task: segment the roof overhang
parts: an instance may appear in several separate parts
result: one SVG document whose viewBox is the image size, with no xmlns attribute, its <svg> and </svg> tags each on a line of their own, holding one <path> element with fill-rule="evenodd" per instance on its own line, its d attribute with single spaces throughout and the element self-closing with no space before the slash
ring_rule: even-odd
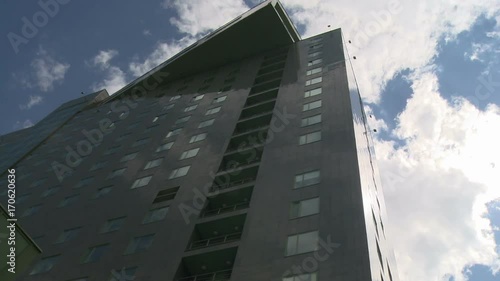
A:
<svg viewBox="0 0 500 281">
<path fill-rule="evenodd" d="M 248 11 L 232 20 L 193 44 L 189 46 L 164 62 L 130 83 L 109 98 L 108 102 L 120 96 L 126 95 L 134 92 L 135 89 L 142 85 L 158 85 L 157 81 L 161 80 L 161 85 L 201 72 L 243 59 L 247 57 L 279 47 L 285 46 L 300 40 L 300 36 L 280 2 L 276 0 L 269 0 L 259 4 Z"/>
</svg>

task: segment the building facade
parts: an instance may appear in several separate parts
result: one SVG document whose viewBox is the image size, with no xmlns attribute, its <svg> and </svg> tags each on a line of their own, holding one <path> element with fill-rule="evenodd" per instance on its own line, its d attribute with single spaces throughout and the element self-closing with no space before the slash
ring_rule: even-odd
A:
<svg viewBox="0 0 500 281">
<path fill-rule="evenodd" d="M 279 1 L 266 1 L 207 36 L 111 96 L 86 105 L 39 143 L 35 148 L 10 164 L 18 174 L 17 201 L 19 220 L 44 252 L 18 280 L 34 281 L 51 280 L 179 280 L 183 281 L 248 280 L 322 281 L 331 280 L 399 280 L 395 259 L 386 228 L 387 217 L 369 129 L 341 31 L 336 29 L 302 41 Z"/>
</svg>

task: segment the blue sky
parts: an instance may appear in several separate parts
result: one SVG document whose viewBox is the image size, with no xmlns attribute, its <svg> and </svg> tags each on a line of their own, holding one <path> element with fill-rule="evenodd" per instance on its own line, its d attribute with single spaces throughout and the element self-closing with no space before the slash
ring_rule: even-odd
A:
<svg viewBox="0 0 500 281">
<path fill-rule="evenodd" d="M 341 26 L 346 38 L 353 41 L 349 47 L 351 54 L 357 56 L 354 66 L 367 111 L 371 114 L 370 125 L 377 130 L 375 140 L 395 249 L 402 280 L 467 280 L 477 281 L 500 280 L 500 273 L 493 277 L 492 272 L 500 270 L 499 248 L 500 242 L 500 177 L 500 152 L 497 148 L 500 139 L 500 2 L 492 0 L 463 0 L 459 7 L 452 1 L 365 1 L 283 0 L 285 7 L 304 38 Z M 2 96 L 0 134 L 4 134 L 36 123 L 62 103 L 101 88 L 113 92 L 214 29 L 255 5 L 254 1 L 223 0 L 217 1 L 186 0 L 70 1 L 44 1 L 58 4 L 58 9 L 43 22 L 43 9 L 37 2 L 3 1 L 0 6 L 1 11 L 8 11 L 0 20 L 1 41 L 0 92 Z M 16 35 L 23 36 L 23 17 L 33 23 L 33 16 L 40 23 L 37 31 L 15 47 L 8 39 Z"/>
</svg>

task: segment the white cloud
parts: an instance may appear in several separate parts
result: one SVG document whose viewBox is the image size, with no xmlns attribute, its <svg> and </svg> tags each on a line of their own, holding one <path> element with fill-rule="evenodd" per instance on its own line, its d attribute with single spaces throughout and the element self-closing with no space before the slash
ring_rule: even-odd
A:
<svg viewBox="0 0 500 281">
<path fill-rule="evenodd" d="M 144 36 L 151 36 L 152 34 L 150 30 L 146 29 L 144 30 L 142 31 L 144 32 L 142 32 Z"/>
<path fill-rule="evenodd" d="M 116 66 L 111 65 L 110 61 L 119 54 L 117 50 L 101 50 L 96 56 L 89 61 L 86 62 L 88 65 L 99 68 L 99 70 L 105 73 L 105 77 L 103 81 L 97 83 L 93 83 L 91 87 L 93 91 L 97 91 L 105 88 L 110 95 L 114 93 L 120 89 L 127 84 L 126 77 L 126 73 Z"/>
<path fill-rule="evenodd" d="M 165 42 L 158 43 L 153 52 L 145 59 L 140 59 L 136 57 L 129 65 L 129 69 L 133 75 L 137 77 L 142 75 L 163 62 L 196 41 L 196 39 L 190 36 L 186 36 L 181 39 L 177 41 Z"/>
<path fill-rule="evenodd" d="M 394 132 L 397 138 L 405 144 L 397 148 L 394 142 L 376 140 L 376 146 L 379 166 L 384 185 L 384 190 L 389 216 L 390 238 L 394 243 L 401 279 L 410 281 L 429 280 L 446 280 L 452 274 L 457 281 L 466 280 L 462 273 L 463 268 L 478 263 L 491 266 L 495 270 L 500 270 L 500 258 L 496 252 L 492 226 L 486 216 L 487 212 L 486 204 L 500 197 L 500 190 L 497 185 L 500 180 L 500 166 L 490 164 L 500 162 L 500 151 L 493 148 L 500 142 L 500 132 L 491 129 L 500 126 L 500 107 L 490 104 L 485 111 L 480 111 L 465 99 L 457 97 L 452 104 L 442 98 L 438 91 L 438 79 L 433 71 L 413 74 L 413 95 L 408 101 L 406 107 L 398 117 L 397 127 Z"/>
<path fill-rule="evenodd" d="M 15 130 L 28 128 L 33 126 L 34 125 L 32 121 L 29 119 L 25 119 L 27 120 L 20 122 L 22 121 L 17 121 L 13 126 L 13 127 Z"/>
<path fill-rule="evenodd" d="M 170 18 L 170 23 L 178 28 L 179 32 L 194 36 L 205 33 L 209 31 L 217 28 L 248 10 L 249 7 L 241 0 L 227 0 L 215 1 L 193 0 L 189 1 L 173 0 L 165 0 L 163 3 L 163 7 L 168 8 L 174 8 L 179 16 Z"/>
<path fill-rule="evenodd" d="M 30 95 L 29 97 L 29 101 L 25 104 L 19 105 L 20 109 L 29 109 L 34 106 L 41 103 L 43 101 L 43 97 L 38 95 Z"/>
<path fill-rule="evenodd" d="M 282 0 L 294 22 L 305 26 L 305 34 L 304 38 L 327 31 L 330 24 L 332 28 L 342 28 L 345 37 L 353 42 L 348 46 L 351 54 L 358 58 L 354 63 L 361 92 L 367 102 L 379 102 L 381 89 L 399 72 L 405 69 L 414 70 L 429 64 L 437 53 L 437 45 L 440 38 L 453 39 L 458 33 L 469 29 L 479 15 L 492 16 L 500 12 L 500 2 L 495 0 L 471 0 L 463 1 L 457 6 L 454 1 L 399 1 L 395 0 L 381 1 L 358 1 L 340 0 L 336 1 L 318 0 L 314 6 L 308 1 L 290 0 Z"/>
<path fill-rule="evenodd" d="M 57 83 L 61 84 L 63 82 L 66 72 L 70 69 L 70 64 L 62 62 L 56 60 L 44 49 L 40 47 L 37 53 L 37 57 L 31 62 L 31 66 L 33 70 L 36 79 L 35 83 L 41 91 L 45 92 L 50 91 L 54 89 L 54 84 Z M 25 84 L 25 86 L 32 86 L 32 82 Z"/>
<path fill-rule="evenodd" d="M 195 42 L 209 32 L 221 26 L 249 9 L 243 1 L 226 0 L 222 1 L 205 1 L 199 0 L 189 1 L 167 0 L 162 3 L 163 7 L 167 9 L 174 9 L 178 16 L 170 18 L 170 23 L 184 36 L 178 40 L 158 42 L 153 51 L 144 59 L 137 57 L 129 64 L 129 69 L 133 75 L 137 77 L 142 75 Z"/>
<path fill-rule="evenodd" d="M 110 67 L 109 61 L 113 58 L 118 55 L 118 51 L 116 50 L 101 50 L 91 61 L 91 65 L 96 66 L 104 70 Z"/>
</svg>

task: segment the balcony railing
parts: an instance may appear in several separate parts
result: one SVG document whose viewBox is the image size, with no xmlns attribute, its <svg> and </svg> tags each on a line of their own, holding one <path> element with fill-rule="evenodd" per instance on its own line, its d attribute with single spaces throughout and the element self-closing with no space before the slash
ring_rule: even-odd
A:
<svg viewBox="0 0 500 281">
<path fill-rule="evenodd" d="M 254 118 L 258 116 L 263 116 L 268 115 L 273 113 L 273 110 L 268 110 L 264 112 L 257 112 L 252 114 L 239 119 L 238 122 L 239 123 L 243 121 L 245 121 Z"/>
<path fill-rule="evenodd" d="M 247 143 L 243 142 L 236 146 L 231 146 L 228 148 L 227 149 L 225 153 L 226 154 L 235 153 L 233 152 L 238 151 L 242 152 L 249 149 L 254 149 L 259 148 L 265 145 L 266 144 L 267 136 L 266 134 L 266 138 L 261 141 L 260 141 L 253 143 Z M 240 144 L 244 143 L 243 144 L 243 145 Z"/>
<path fill-rule="evenodd" d="M 268 124 L 264 124 L 266 125 L 262 125 L 253 127 L 246 129 L 235 129 L 235 131 L 233 133 L 232 137 L 234 137 L 238 135 L 240 135 L 247 132 L 254 131 L 271 126 Z"/>
<path fill-rule="evenodd" d="M 218 171 L 219 172 L 221 172 L 228 171 L 240 168 L 244 166 L 250 165 L 261 161 L 261 157 L 257 156 L 247 161 L 244 161 L 238 162 L 234 160 L 231 161 L 238 165 L 234 166 L 235 165 L 228 167 L 223 164 L 227 164 L 225 163 L 222 164 Z"/>
<path fill-rule="evenodd" d="M 236 232 L 238 233 L 226 234 L 228 235 L 219 236 L 208 239 L 200 240 L 192 242 L 189 246 L 187 250 L 191 250 L 203 248 L 215 245 L 223 244 L 231 242 L 240 240 L 242 232 Z"/>
<path fill-rule="evenodd" d="M 205 217 L 213 216 L 225 213 L 232 212 L 238 210 L 245 209 L 249 207 L 249 202 L 243 202 L 241 203 L 240 203 L 229 206 L 219 208 L 205 211 L 201 215 L 202 218 Z"/>
<path fill-rule="evenodd" d="M 231 277 L 232 270 L 223 270 L 225 271 L 220 271 L 209 273 L 180 278 L 181 279 L 177 279 L 177 281 L 226 281 L 230 280 L 230 275 Z"/>
<path fill-rule="evenodd" d="M 236 186 L 251 182 L 255 181 L 255 178 L 251 177 L 240 180 L 231 182 L 223 184 L 215 184 L 210 187 L 210 192 L 216 192 L 214 191 L 225 189 Z"/>
</svg>

